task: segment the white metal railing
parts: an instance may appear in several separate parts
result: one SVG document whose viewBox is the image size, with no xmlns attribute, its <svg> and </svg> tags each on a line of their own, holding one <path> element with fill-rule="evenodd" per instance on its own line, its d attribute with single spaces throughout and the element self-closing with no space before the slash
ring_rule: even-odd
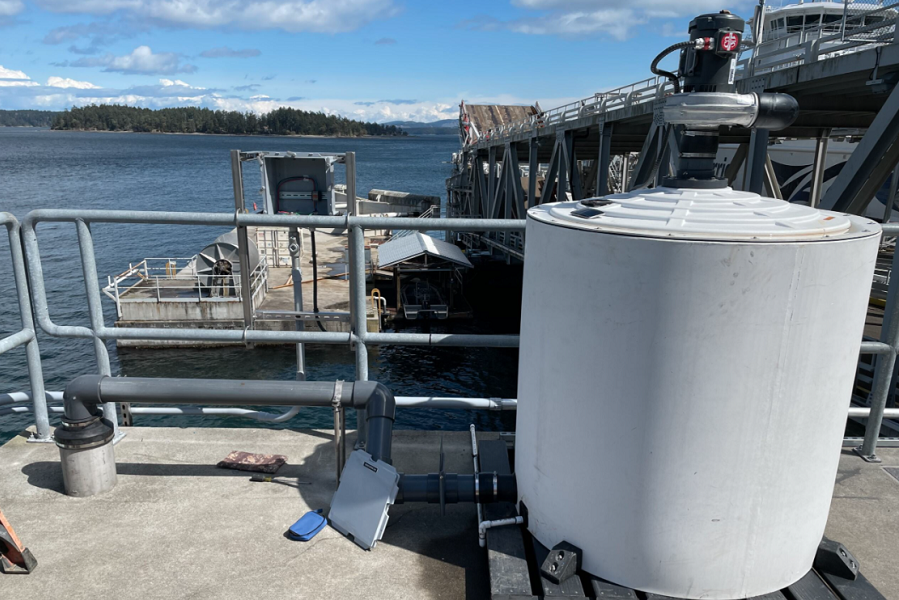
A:
<svg viewBox="0 0 899 600">
<path fill-rule="evenodd" d="M 431 205 L 428 209 L 416 217 L 420 219 L 439 218 L 440 216 L 440 205 Z M 414 234 L 417 232 L 408 229 L 404 229 L 393 232 L 389 240 L 389 241 Z"/>
<path fill-rule="evenodd" d="M 893 43 L 899 14 L 899 1 L 867 10 L 849 9 L 839 21 L 827 23 L 743 49 L 738 59 L 737 78 L 743 78 L 837 57 L 845 54 Z M 545 127 L 572 122 L 582 118 L 641 104 L 663 98 L 674 89 L 672 83 L 664 77 L 652 77 L 573 102 L 482 132 L 480 136 L 473 136 L 467 148 L 481 148 L 521 133 L 531 133 Z M 880 17 L 884 20 L 866 24 L 870 17 Z"/>
<path fill-rule="evenodd" d="M 435 219 L 432 224 L 409 218 L 342 217 L 287 215 L 259 215 L 240 213 L 183 213 L 49 209 L 32 211 L 21 225 L 24 253 L 16 250 L 18 243 L 11 244 L 20 304 L 29 314 L 23 313 L 23 321 L 32 322 L 29 306 L 34 306 L 33 319 L 48 336 L 93 339 L 99 374 L 112 375 L 105 340 L 132 339 L 157 340 L 185 340 L 250 343 L 268 342 L 337 344 L 353 346 L 356 356 L 356 380 L 368 380 L 368 347 L 384 345 L 409 345 L 510 348 L 518 345 L 518 335 L 375 332 L 367 330 L 370 297 L 366 293 L 364 230 L 389 229 L 436 230 L 462 232 L 508 231 L 520 235 L 525 230 L 524 220 L 478 219 Z M 109 327 L 105 325 L 89 223 L 169 224 L 252 227 L 273 225 L 324 228 L 348 228 L 351 252 L 349 264 L 350 287 L 354 292 L 351 302 L 352 329 L 347 332 L 325 331 L 275 331 L 246 328 L 224 329 L 170 329 Z M 90 327 L 59 324 L 51 319 L 35 225 L 45 221 L 73 223 L 76 227 L 84 277 L 90 320 Z M 847 416 L 867 418 L 865 440 L 845 439 L 843 444 L 862 442 L 861 454 L 874 458 L 883 417 L 899 417 L 899 409 L 886 409 L 887 402 L 892 396 L 891 381 L 899 344 L 899 301 L 894 300 L 885 307 L 888 318 L 881 332 L 880 341 L 861 342 L 861 354 L 875 354 L 877 358 L 869 399 L 870 407 L 851 407 Z M 31 370 L 32 395 L 22 394 L 0 396 L 0 415 L 19 412 L 34 412 L 42 440 L 51 440 L 48 414 L 62 412 L 59 393 L 44 394 L 40 358 L 34 335 L 30 329 L 34 352 L 28 360 L 37 368 Z M 517 405 L 513 399 L 413 399 L 409 406 L 457 407 L 462 408 L 512 409 Z M 18 242 L 19 224 L 12 215 L 6 215 L 6 223 L 11 233 L 11 242 Z M 883 228 L 885 238 L 899 236 L 899 225 L 885 224 Z M 253 418 L 285 420 L 285 416 L 254 412 Z M 109 405 L 104 408 L 106 417 L 116 421 L 116 406 Z M 899 255 L 894 255 L 891 268 L 899 269 Z"/>
<path fill-rule="evenodd" d="M 243 298 L 239 275 L 215 275 L 215 285 L 211 288 L 203 283 L 203 276 L 195 272 L 196 256 L 188 258 L 147 258 L 135 264 L 129 264 L 129 268 L 117 275 L 107 277 L 107 285 L 102 288 L 102 292 L 115 302 L 117 317 L 122 318 L 122 304 L 136 302 L 241 302 Z M 251 294 L 254 309 L 260 306 L 268 289 L 268 268 L 266 260 L 261 260 L 251 275 Z"/>
</svg>

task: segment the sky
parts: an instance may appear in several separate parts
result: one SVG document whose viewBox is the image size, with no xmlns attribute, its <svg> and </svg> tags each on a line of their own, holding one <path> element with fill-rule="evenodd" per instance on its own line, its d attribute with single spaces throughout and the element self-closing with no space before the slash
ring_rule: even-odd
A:
<svg viewBox="0 0 899 600">
<path fill-rule="evenodd" d="M 173 106 L 201 106 L 215 109 L 266 112 L 282 105 L 376 122 L 405 120 L 425 122 L 457 118 L 460 99 L 470 103 L 534 104 L 546 109 L 650 77 L 649 63 L 667 45 L 686 39 L 687 23 L 696 15 L 726 8 L 745 17 L 751 16 L 754 0 L 289 0 L 0 0 L 0 109 L 62 109 L 88 104 L 115 103 L 154 108 Z"/>
</svg>

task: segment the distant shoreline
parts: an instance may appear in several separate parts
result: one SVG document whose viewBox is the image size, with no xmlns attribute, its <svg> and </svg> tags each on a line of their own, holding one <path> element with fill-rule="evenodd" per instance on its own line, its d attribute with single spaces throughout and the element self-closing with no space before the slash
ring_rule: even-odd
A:
<svg viewBox="0 0 899 600">
<path fill-rule="evenodd" d="M 337 135 L 294 134 L 237 133 L 176 132 L 152 131 L 114 130 L 88 129 L 81 129 L 67 128 L 63 129 L 45 128 L 41 128 L 49 131 L 68 132 L 91 133 L 130 134 L 182 135 L 185 136 L 223 136 L 256 137 L 301 138 L 329 138 L 352 139 L 388 139 L 408 137 L 399 135 L 369 135 L 353 136 Z"/>
<path fill-rule="evenodd" d="M 0 125 L 0 129 L 30 129 L 60 132 L 95 133 L 124 134 L 145 134 L 168 135 L 201 136 L 225 136 L 248 137 L 295 138 L 350 139 L 403 139 L 427 137 L 458 136 L 457 132 L 451 128 L 448 132 L 433 133 L 408 133 L 404 135 L 372 135 L 356 136 L 297 134 L 292 134 L 232 133 L 210 133 L 196 132 L 192 133 L 182 132 L 145 132 L 114 130 L 84 129 L 55 129 L 45 126 L 17 125 Z"/>
</svg>

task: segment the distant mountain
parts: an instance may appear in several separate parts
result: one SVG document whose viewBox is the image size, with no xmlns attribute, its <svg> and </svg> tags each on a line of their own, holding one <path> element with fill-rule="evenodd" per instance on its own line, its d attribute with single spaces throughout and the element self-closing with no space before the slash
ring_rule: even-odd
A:
<svg viewBox="0 0 899 600">
<path fill-rule="evenodd" d="M 445 119 L 427 123 L 411 121 L 397 121 L 386 123 L 384 125 L 397 127 L 399 129 L 410 135 L 446 135 L 453 134 L 458 132 L 459 123 L 458 119 Z"/>
<path fill-rule="evenodd" d="M 386 125 L 392 125 L 403 128 L 411 127 L 416 128 L 430 127 L 433 128 L 458 128 L 459 123 L 458 119 L 445 119 L 432 122 L 400 121 L 396 121 L 384 123 Z"/>
</svg>

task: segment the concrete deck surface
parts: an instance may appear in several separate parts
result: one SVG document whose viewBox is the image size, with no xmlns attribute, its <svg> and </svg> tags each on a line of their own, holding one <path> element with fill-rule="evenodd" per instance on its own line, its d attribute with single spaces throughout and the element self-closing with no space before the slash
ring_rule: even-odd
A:
<svg viewBox="0 0 899 600">
<path fill-rule="evenodd" d="M 56 446 L 49 444 L 28 444 L 20 436 L 0 448 L 0 507 L 40 564 L 32 575 L 0 575 L 0 598 L 61 597 L 74 600 L 289 598 L 304 599 L 477 599 L 489 596 L 485 553 L 478 545 L 474 506 L 447 506 L 447 515 L 441 518 L 438 505 L 394 505 L 383 541 L 367 553 L 328 526 L 308 543 L 285 539 L 284 532 L 309 509 L 327 508 L 335 487 L 335 460 L 330 433 L 304 430 L 132 428 L 116 447 L 118 483 L 114 491 L 81 500 L 64 496 Z M 250 482 L 250 473 L 218 469 L 214 465 L 233 450 L 287 455 L 288 463 L 278 472 L 290 482 L 307 481 L 311 484 L 294 486 Z M 437 471 L 439 437 L 433 433 L 399 431 L 395 436 L 394 464 L 408 473 Z M 472 472 L 468 432 L 445 434 L 446 468 L 451 471 Z"/>
<path fill-rule="evenodd" d="M 307 510 L 327 507 L 334 488 L 335 459 L 329 432 L 250 429 L 163 428 L 131 428 L 116 448 L 119 482 L 113 491 L 93 498 L 79 499 L 64 496 L 55 445 L 29 444 L 20 436 L 0 448 L 0 507 L 40 563 L 32 576 L 0 575 L 0 598 L 37 597 L 141 599 L 170 598 L 215 599 L 266 598 L 369 599 L 487 598 L 489 589 L 486 556 L 477 543 L 474 507 L 450 505 L 442 518 L 436 505 L 394 505 L 385 537 L 373 551 L 365 552 L 328 527 L 307 543 L 290 541 L 282 534 Z M 846 449 L 841 459 L 827 535 L 844 543 L 859 559 L 864 575 L 889 599 L 899 600 L 896 553 L 899 548 L 899 481 L 887 472 L 893 468 L 899 476 L 899 449 L 881 449 L 882 464 L 868 464 Z M 278 474 L 297 486 L 250 482 L 248 473 L 218 469 L 214 465 L 232 450 L 285 454 L 289 462 Z M 432 472 L 437 470 L 439 433 L 398 431 L 394 443 L 395 465 L 404 472 Z M 444 433 L 447 471 L 471 473 L 471 457 L 468 433 Z"/>
<path fill-rule="evenodd" d="M 826 534 L 830 538 L 844 544 L 858 559 L 861 571 L 888 600 L 899 600 L 899 478 L 899 448 L 881 448 L 876 452 L 883 462 L 879 464 L 865 462 L 850 449 L 844 449 L 836 482 Z"/>
</svg>

